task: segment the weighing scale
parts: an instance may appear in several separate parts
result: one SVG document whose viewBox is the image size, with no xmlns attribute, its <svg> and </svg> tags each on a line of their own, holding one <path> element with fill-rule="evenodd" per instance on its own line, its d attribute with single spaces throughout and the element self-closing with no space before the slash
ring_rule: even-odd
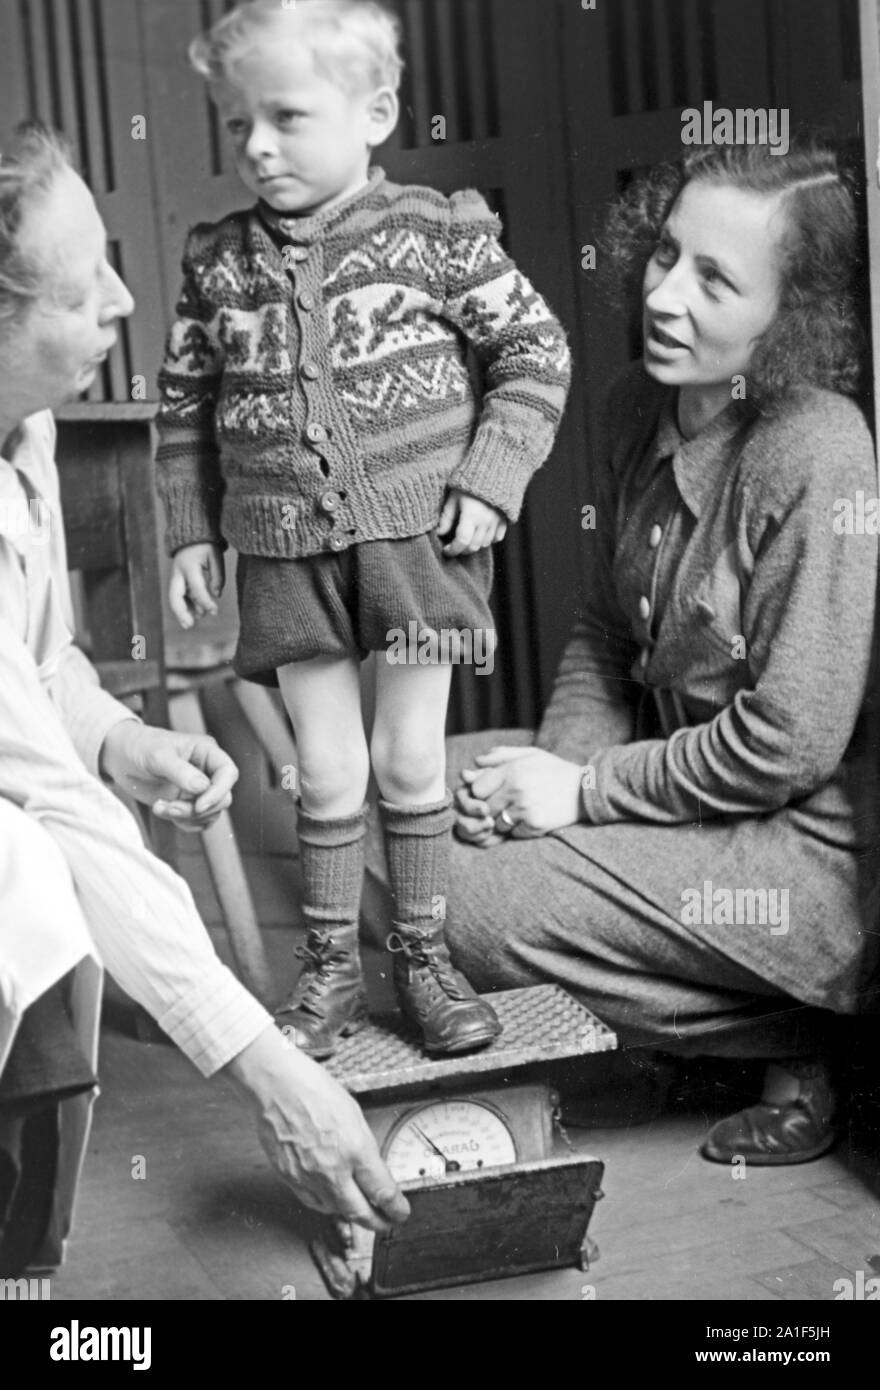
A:
<svg viewBox="0 0 880 1390">
<path fill-rule="evenodd" d="M 604 1024 L 557 986 L 541 986 L 490 995 L 504 1032 L 488 1049 L 464 1056 L 430 1060 L 399 1015 L 373 1021 L 342 1044 L 327 1068 L 359 1100 L 388 1166 L 406 1193 L 412 1211 L 408 1223 L 383 1237 L 331 1218 L 322 1218 L 310 1249 L 329 1289 L 338 1300 L 378 1299 L 560 1267 L 588 1268 L 599 1252 L 586 1234 L 605 1167 L 595 1156 L 574 1153 L 559 1120 L 559 1098 L 544 1073 L 549 1063 L 615 1049 L 616 1037 Z"/>
</svg>

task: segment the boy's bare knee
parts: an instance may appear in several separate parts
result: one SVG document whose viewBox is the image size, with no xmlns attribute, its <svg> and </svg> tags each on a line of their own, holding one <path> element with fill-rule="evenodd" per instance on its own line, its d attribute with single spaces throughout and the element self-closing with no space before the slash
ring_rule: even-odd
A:
<svg viewBox="0 0 880 1390">
<path fill-rule="evenodd" d="M 405 804 L 413 804 L 425 799 L 436 797 L 438 785 L 445 782 L 445 750 L 443 740 L 432 737 L 408 737 L 403 732 L 397 737 L 386 738 L 383 734 L 374 738 L 371 751 L 373 768 L 382 795 L 388 801 Z"/>
<path fill-rule="evenodd" d="M 351 802 L 351 809 L 358 809 L 365 799 L 369 775 L 369 760 L 366 744 L 360 746 L 337 746 L 334 750 L 318 749 L 312 755 L 300 748 L 299 755 L 299 789 L 305 806 L 311 813 L 343 814 Z"/>
</svg>

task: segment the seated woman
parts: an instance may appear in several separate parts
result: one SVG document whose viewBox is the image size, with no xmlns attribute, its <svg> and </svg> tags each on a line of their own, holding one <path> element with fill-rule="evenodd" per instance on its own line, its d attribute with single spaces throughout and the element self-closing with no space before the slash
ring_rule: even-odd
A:
<svg viewBox="0 0 880 1390">
<path fill-rule="evenodd" d="M 858 365 L 852 278 L 858 239 L 853 201 L 832 154 L 811 147 L 782 157 L 754 146 L 703 151 L 635 186 L 611 217 L 611 247 L 625 283 L 641 295 L 644 356 L 617 381 L 608 404 L 604 445 L 583 495 L 596 505 L 582 620 L 570 640 L 548 711 L 531 748 L 491 735 L 455 741 L 460 843 L 451 873 L 450 934 L 461 969 L 483 990 L 556 981 L 616 1029 L 623 1044 L 646 1043 L 670 1051 L 773 1059 L 761 1103 L 715 1125 L 701 1149 L 709 1160 L 784 1163 L 813 1159 L 833 1143 L 833 1099 L 824 1052 L 831 1013 L 854 1013 L 867 1005 L 878 943 L 876 743 L 866 741 L 866 702 L 874 640 L 877 539 L 847 525 L 846 501 L 877 492 L 875 465 L 867 423 L 852 400 Z"/>
</svg>

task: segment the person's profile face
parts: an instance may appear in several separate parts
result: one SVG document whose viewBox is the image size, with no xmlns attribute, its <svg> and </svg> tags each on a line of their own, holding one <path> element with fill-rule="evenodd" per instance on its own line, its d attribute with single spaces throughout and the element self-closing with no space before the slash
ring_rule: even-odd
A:
<svg viewBox="0 0 880 1390">
<path fill-rule="evenodd" d="M 643 297 L 644 367 L 650 376 L 665 385 L 730 389 L 733 377 L 746 376 L 756 343 L 777 315 L 781 290 L 779 239 L 783 225 L 778 199 L 715 183 L 692 181 L 685 186 L 666 220 L 644 276 Z"/>
<path fill-rule="evenodd" d="M 53 407 L 76 397 L 89 388 L 117 338 L 115 320 L 132 312 L 134 300 L 108 261 L 106 231 L 89 189 L 74 171 L 67 168 L 56 177 L 51 187 L 27 207 L 18 232 L 18 243 L 40 274 L 40 293 L 15 331 L 15 351 L 9 367 L 21 381 L 29 381 L 40 406 Z"/>
<path fill-rule="evenodd" d="M 376 116 L 375 94 L 348 92 L 317 72 L 308 51 L 272 46 L 264 41 L 239 54 L 230 64 L 224 79 L 212 84 L 212 93 L 232 146 L 237 170 L 245 186 L 277 211 L 294 215 L 310 214 L 347 198 L 366 182 L 371 149 L 384 135 Z"/>
</svg>

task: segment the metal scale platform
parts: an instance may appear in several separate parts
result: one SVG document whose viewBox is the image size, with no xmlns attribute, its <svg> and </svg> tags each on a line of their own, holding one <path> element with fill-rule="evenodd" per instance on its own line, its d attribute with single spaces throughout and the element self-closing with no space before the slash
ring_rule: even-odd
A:
<svg viewBox="0 0 880 1390">
<path fill-rule="evenodd" d="M 502 1035 L 485 1051 L 430 1061 L 398 1015 L 371 1021 L 361 1032 L 343 1042 L 327 1069 L 359 1100 L 387 1164 L 406 1192 L 412 1213 L 408 1222 L 385 1237 L 326 1218 L 312 1243 L 312 1253 L 333 1296 L 345 1300 L 388 1297 L 560 1267 L 587 1268 L 597 1252 L 586 1234 L 605 1167 L 595 1156 L 572 1153 L 558 1119 L 558 1097 L 544 1072 L 551 1062 L 615 1050 L 617 1037 L 598 1019 L 555 985 L 492 994 L 491 1003 L 503 1025 Z"/>
</svg>

